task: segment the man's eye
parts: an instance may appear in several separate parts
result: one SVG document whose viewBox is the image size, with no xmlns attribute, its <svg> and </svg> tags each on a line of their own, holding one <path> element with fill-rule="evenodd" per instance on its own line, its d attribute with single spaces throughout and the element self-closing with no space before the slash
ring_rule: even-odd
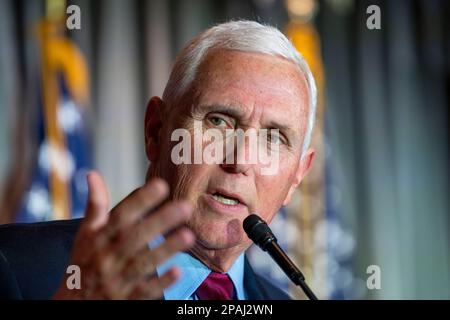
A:
<svg viewBox="0 0 450 320">
<path fill-rule="evenodd" d="M 267 140 L 269 144 L 274 145 L 279 145 L 283 144 L 283 141 L 281 135 L 280 137 L 280 133 L 275 130 L 270 130 L 267 136 Z"/>
<path fill-rule="evenodd" d="M 280 138 L 278 134 L 270 133 L 269 132 L 268 139 L 269 143 L 274 144 L 280 144 Z"/>
<path fill-rule="evenodd" d="M 227 122 L 223 119 L 219 117 L 210 117 L 209 120 L 211 124 L 218 127 L 222 127 L 227 126 Z"/>
</svg>

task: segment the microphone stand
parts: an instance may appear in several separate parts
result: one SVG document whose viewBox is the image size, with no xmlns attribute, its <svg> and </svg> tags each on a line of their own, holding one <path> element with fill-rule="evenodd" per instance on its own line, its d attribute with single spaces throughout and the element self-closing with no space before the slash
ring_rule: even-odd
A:
<svg viewBox="0 0 450 320">
<path fill-rule="evenodd" d="M 277 263 L 280 267 L 291 280 L 295 284 L 301 287 L 306 296 L 311 300 L 318 300 L 318 299 L 306 283 L 305 278 L 301 271 L 298 268 L 290 259 L 281 248 L 276 241 L 272 241 L 271 245 L 266 246 L 265 248 L 269 254 Z"/>
</svg>

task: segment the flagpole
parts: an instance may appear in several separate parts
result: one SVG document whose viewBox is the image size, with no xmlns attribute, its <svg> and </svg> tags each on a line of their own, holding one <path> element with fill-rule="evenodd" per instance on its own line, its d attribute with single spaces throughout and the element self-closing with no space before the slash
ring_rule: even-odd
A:
<svg viewBox="0 0 450 320">
<path fill-rule="evenodd" d="M 40 24 L 39 37 L 41 48 L 42 95 L 44 113 L 45 133 L 48 145 L 48 151 L 47 155 L 50 163 L 49 172 L 49 183 L 50 197 L 52 201 L 52 219 L 56 220 L 63 219 L 68 219 L 70 216 L 70 205 L 69 187 L 65 170 L 67 170 L 66 147 L 66 143 L 64 135 L 58 123 L 59 90 L 58 85 L 58 69 L 57 62 L 53 58 L 54 52 L 52 42 L 55 38 L 60 36 L 62 22 L 65 12 L 65 0 L 46 0 L 46 19 Z"/>
<path fill-rule="evenodd" d="M 300 263 L 307 279 L 311 279 L 315 290 L 320 296 L 327 292 L 326 283 L 326 263 L 315 265 L 315 258 L 319 255 L 313 242 L 318 223 L 324 220 L 325 212 L 325 193 L 324 189 L 325 175 L 323 129 L 323 98 L 324 82 L 323 69 L 320 48 L 319 36 L 313 24 L 313 20 L 318 8 L 317 0 L 286 0 L 285 3 L 290 19 L 285 29 L 285 34 L 304 58 L 310 67 L 316 81 L 318 94 L 315 127 L 310 145 L 316 150 L 314 163 L 310 172 L 302 183 L 297 194 L 299 198 L 299 204 L 297 208 L 292 210 L 296 213 L 293 217 L 300 231 L 301 242 L 294 248 L 294 253 Z M 297 292 L 292 287 L 292 292 Z"/>
</svg>

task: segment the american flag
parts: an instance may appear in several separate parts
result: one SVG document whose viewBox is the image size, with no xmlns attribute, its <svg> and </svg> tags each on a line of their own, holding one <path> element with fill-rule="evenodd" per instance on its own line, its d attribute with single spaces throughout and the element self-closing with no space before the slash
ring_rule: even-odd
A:
<svg viewBox="0 0 450 320">
<path fill-rule="evenodd" d="M 35 122 L 31 127 L 35 130 L 30 136 L 36 146 L 37 153 L 25 191 L 19 205 L 19 209 L 14 218 L 14 222 L 33 222 L 81 217 L 84 211 L 87 195 L 86 173 L 92 166 L 90 142 L 86 118 L 86 110 L 88 86 L 88 70 L 82 54 L 77 47 L 65 34 L 64 26 L 59 19 L 46 19 L 36 26 L 40 48 L 41 71 L 40 78 L 40 101 L 36 101 L 35 107 L 39 109 L 35 112 L 36 116 L 31 120 Z"/>
<path fill-rule="evenodd" d="M 34 222 L 50 220 L 57 218 L 74 218 L 83 216 L 87 195 L 86 173 L 92 166 L 91 151 L 85 118 L 80 107 L 71 97 L 65 84 L 64 76 L 60 75 L 58 80 L 60 97 L 57 109 L 57 122 L 65 141 L 63 148 L 51 143 L 47 136 L 45 128 L 46 124 L 42 102 L 38 106 L 40 110 L 37 119 L 36 134 L 38 142 L 37 155 L 29 185 L 21 203 L 19 211 L 15 218 L 16 222 Z M 61 196 L 62 192 L 67 192 L 64 200 L 66 205 L 63 210 L 67 210 L 63 216 L 55 216 L 54 203 L 58 203 L 57 196 Z M 51 181 L 51 170 L 61 178 L 63 191 L 52 192 Z"/>
</svg>

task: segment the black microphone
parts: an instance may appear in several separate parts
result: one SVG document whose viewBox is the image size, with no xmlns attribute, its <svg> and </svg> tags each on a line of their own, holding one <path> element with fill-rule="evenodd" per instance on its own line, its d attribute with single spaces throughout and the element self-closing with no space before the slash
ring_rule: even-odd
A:
<svg viewBox="0 0 450 320">
<path fill-rule="evenodd" d="M 317 300 L 317 298 L 305 282 L 305 277 L 295 264 L 290 259 L 278 244 L 276 238 L 265 221 L 255 214 L 250 214 L 243 222 L 243 228 L 250 239 L 264 251 L 267 251 L 279 266 L 291 280 L 294 284 L 299 285 L 310 300 Z"/>
</svg>

